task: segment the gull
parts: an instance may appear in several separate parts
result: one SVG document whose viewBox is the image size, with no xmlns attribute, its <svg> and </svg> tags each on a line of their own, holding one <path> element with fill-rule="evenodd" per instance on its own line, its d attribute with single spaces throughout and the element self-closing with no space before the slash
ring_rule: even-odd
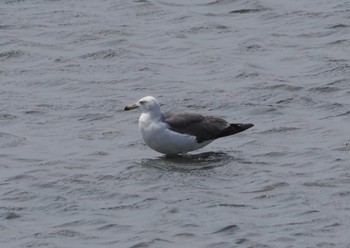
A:
<svg viewBox="0 0 350 248">
<path fill-rule="evenodd" d="M 142 111 L 138 125 L 144 140 L 147 145 L 154 150 L 162 154 L 171 155 L 183 154 L 202 148 L 217 139 L 223 137 L 229 136 L 246 130 L 254 126 L 253 124 L 229 123 L 221 118 L 210 116 L 205 116 L 194 113 L 173 113 L 169 112 L 163 113 L 157 100 L 151 96 L 147 96 L 137 101 L 136 103 L 127 105 L 124 109 L 124 111 L 138 109 Z"/>
</svg>

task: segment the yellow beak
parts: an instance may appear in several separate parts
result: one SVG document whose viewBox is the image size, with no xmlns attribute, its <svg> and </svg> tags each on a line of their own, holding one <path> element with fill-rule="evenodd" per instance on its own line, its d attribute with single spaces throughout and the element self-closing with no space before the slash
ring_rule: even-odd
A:
<svg viewBox="0 0 350 248">
<path fill-rule="evenodd" d="M 128 105 L 124 108 L 124 111 L 132 110 L 137 108 L 140 107 L 135 104 L 130 104 Z"/>
</svg>

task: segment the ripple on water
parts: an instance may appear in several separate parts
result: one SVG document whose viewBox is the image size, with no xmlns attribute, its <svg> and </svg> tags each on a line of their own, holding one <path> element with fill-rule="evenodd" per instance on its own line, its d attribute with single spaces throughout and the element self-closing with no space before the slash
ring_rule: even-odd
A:
<svg viewBox="0 0 350 248">
<path fill-rule="evenodd" d="M 165 156 L 154 159 L 145 159 L 141 161 L 141 165 L 144 166 L 162 169 L 172 171 L 178 171 L 189 172 L 195 170 L 204 170 L 213 169 L 217 167 L 224 166 L 236 159 L 232 156 L 222 152 L 203 152 L 205 153 L 194 154 L 190 154 L 175 156 Z"/>
<path fill-rule="evenodd" d="M 4 121 L 17 119 L 17 117 L 13 115 L 4 113 L 0 113 L 0 121 Z"/>
<path fill-rule="evenodd" d="M 233 234 L 240 229 L 239 228 L 237 225 L 233 224 L 230 225 L 228 225 L 212 233 L 212 234 L 216 234 L 219 233 L 232 235 Z"/>
<path fill-rule="evenodd" d="M 10 59 L 14 59 L 23 57 L 27 55 L 29 56 L 26 52 L 19 50 L 12 50 L 8 51 L 0 53 L 0 60 L 7 61 Z"/>
<path fill-rule="evenodd" d="M 6 133 L 0 133 L 0 148 L 10 148 L 26 144 L 26 138 L 10 134 Z"/>
</svg>

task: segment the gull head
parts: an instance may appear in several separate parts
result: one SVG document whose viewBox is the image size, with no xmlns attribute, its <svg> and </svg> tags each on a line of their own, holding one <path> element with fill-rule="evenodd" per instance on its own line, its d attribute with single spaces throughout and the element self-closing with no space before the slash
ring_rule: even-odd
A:
<svg viewBox="0 0 350 248">
<path fill-rule="evenodd" d="M 160 107 L 158 102 L 154 97 L 150 96 L 146 96 L 137 101 L 136 103 L 127 105 L 124 109 L 124 111 L 132 110 L 135 109 L 139 109 L 142 113 L 159 112 L 160 112 Z"/>
</svg>

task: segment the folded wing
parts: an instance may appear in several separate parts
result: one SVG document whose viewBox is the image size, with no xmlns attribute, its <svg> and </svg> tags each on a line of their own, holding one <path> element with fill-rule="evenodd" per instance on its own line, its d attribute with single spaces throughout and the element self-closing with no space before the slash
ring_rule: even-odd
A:
<svg viewBox="0 0 350 248">
<path fill-rule="evenodd" d="M 191 135 L 196 137 L 197 142 L 200 143 L 211 140 L 235 134 L 243 131 L 253 126 L 253 124 L 231 124 L 224 120 L 220 118 L 209 116 L 204 116 L 199 114 L 185 113 L 179 114 L 175 114 L 168 112 L 164 114 L 164 122 L 168 124 L 171 130 L 178 133 Z"/>
</svg>

